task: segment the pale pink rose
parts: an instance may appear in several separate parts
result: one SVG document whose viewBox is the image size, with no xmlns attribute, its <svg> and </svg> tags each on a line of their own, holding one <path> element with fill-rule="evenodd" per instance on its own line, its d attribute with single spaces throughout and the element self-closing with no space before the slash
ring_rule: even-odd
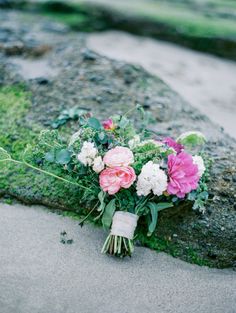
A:
<svg viewBox="0 0 236 313">
<path fill-rule="evenodd" d="M 105 130 L 109 130 L 112 131 L 116 128 L 114 123 L 113 120 L 109 118 L 109 119 L 106 120 L 102 122 L 102 124 Z"/>
<path fill-rule="evenodd" d="M 118 192 L 121 188 L 125 188 L 126 189 L 130 187 L 132 185 L 136 178 L 136 176 L 133 168 L 128 166 L 129 167 L 120 167 L 119 166 L 112 168 L 108 168 L 104 170 L 100 173 L 99 180 L 100 185 L 103 190 L 103 191 L 108 192 L 108 194 L 112 195 Z"/>
<path fill-rule="evenodd" d="M 134 162 L 134 157 L 132 152 L 129 148 L 118 146 L 108 151 L 105 155 L 103 159 L 103 162 L 109 167 L 124 166 L 128 166 Z"/>
</svg>

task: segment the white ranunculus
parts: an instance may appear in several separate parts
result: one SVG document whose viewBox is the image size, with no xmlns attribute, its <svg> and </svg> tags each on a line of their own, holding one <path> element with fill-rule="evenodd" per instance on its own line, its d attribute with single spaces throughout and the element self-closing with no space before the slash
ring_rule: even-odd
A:
<svg viewBox="0 0 236 313">
<path fill-rule="evenodd" d="M 96 173 L 100 173 L 104 168 L 104 164 L 102 160 L 101 156 L 99 156 L 95 158 L 93 164 L 93 169 Z"/>
<path fill-rule="evenodd" d="M 201 156 L 197 155 L 196 155 L 192 157 L 193 159 L 193 163 L 197 165 L 198 167 L 198 175 L 201 177 L 205 171 L 206 170 L 203 159 Z"/>
<path fill-rule="evenodd" d="M 163 194 L 163 193 L 167 188 L 167 177 L 166 173 L 162 170 L 158 164 L 155 164 L 151 161 L 150 161 L 144 165 L 139 176 L 138 175 L 137 188 L 137 193 L 139 196 L 144 195 L 142 196 L 147 196 L 152 191 L 155 195 L 159 196 Z"/>
<path fill-rule="evenodd" d="M 78 155 L 77 157 L 80 162 L 86 166 L 87 165 L 91 166 L 92 165 L 95 158 L 98 152 L 97 148 L 94 145 L 94 143 L 85 141 L 83 144 L 81 151 Z"/>
</svg>

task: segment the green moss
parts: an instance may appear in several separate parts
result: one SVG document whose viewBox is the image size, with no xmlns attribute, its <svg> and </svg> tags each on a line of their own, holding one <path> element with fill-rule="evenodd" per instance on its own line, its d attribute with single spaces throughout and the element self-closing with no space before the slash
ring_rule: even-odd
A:
<svg viewBox="0 0 236 313">
<path fill-rule="evenodd" d="M 100 0 L 95 3 L 99 4 L 111 9 L 114 9 L 123 14 L 128 14 L 134 17 L 139 17 L 162 23 L 168 26 L 168 25 L 177 29 L 182 33 L 186 35 L 197 36 L 213 36 L 218 37 L 225 36 L 230 37 L 236 35 L 235 19 L 223 18 L 223 13 L 227 13 L 227 7 L 234 8 L 236 11 L 236 4 L 231 1 L 226 1 L 223 6 L 219 1 L 205 1 L 205 3 L 197 1 L 193 1 L 192 3 L 187 2 L 169 1 L 165 1 L 158 0 L 149 2 L 141 0 L 133 2 L 125 1 L 116 1 Z M 78 5 L 91 2 L 92 1 L 77 0 Z M 224 11 L 220 16 L 219 8 Z M 217 6 L 218 10 L 213 8 Z M 76 7 L 73 2 L 74 7 Z"/>
<path fill-rule="evenodd" d="M 23 165 L 19 165 L 9 162 L 1 163 L 0 172 L 0 190 L 1 194 L 13 195 L 17 198 L 25 202 L 32 203 L 41 203 L 53 207 L 57 207 L 62 209 L 66 208 L 76 211 L 80 211 L 80 203 L 79 205 L 80 194 L 78 187 L 69 185 L 56 179 L 40 173 L 34 170 L 28 168 Z M 32 144 L 41 130 L 40 126 L 34 124 L 28 125 L 26 115 L 31 108 L 30 93 L 26 91 L 23 86 L 6 86 L 0 88 L 0 146 L 7 150 L 11 154 L 14 159 L 21 160 L 23 152 L 28 144 Z M 57 175 L 62 176 L 66 176 L 63 170 L 55 169 L 46 164 L 44 168 L 46 170 L 52 171 Z M 35 163 L 36 160 L 32 160 L 32 163 L 37 166 Z"/>
<path fill-rule="evenodd" d="M 158 234 L 154 234 L 150 237 L 146 236 L 145 230 L 140 233 L 139 234 L 137 238 L 141 243 L 142 245 L 150 248 L 157 251 L 158 252 L 166 252 L 174 257 L 180 257 L 184 260 L 190 263 L 196 264 L 200 266 L 205 266 L 214 267 L 214 263 L 213 265 L 209 260 L 210 259 L 205 259 L 196 251 L 191 247 L 186 247 L 183 254 L 183 247 L 181 247 L 176 243 L 170 239 L 158 238 Z"/>
<path fill-rule="evenodd" d="M 35 136 L 35 133 L 32 129 L 22 125 L 22 120 L 25 115 L 29 109 L 31 105 L 30 100 L 30 94 L 26 92 L 23 86 L 8 86 L 0 88 L 0 145 L 8 151 L 15 157 L 18 158 L 28 143 L 32 141 Z"/>
<path fill-rule="evenodd" d="M 24 117 L 28 111 L 31 105 L 30 99 L 30 95 L 23 86 L 5 86 L 0 88 L 0 146 L 7 150 L 14 158 L 18 159 L 21 155 L 25 148 L 27 144 L 33 141 L 36 134 L 31 128 L 25 126 L 23 122 Z M 8 188 L 10 179 L 8 178 L 11 176 L 20 181 L 21 176 L 24 177 L 25 169 L 19 167 L 16 175 L 15 171 L 16 167 L 13 163 L 7 163 L 1 164 L 0 173 L 0 189 L 5 190 Z"/>
<path fill-rule="evenodd" d="M 55 12 L 45 11 L 41 13 L 50 18 L 59 22 L 61 22 L 69 26 L 70 28 L 84 31 L 88 31 L 91 29 L 92 31 L 91 27 L 88 26 L 89 22 L 88 17 L 84 16 L 83 14 L 77 13 L 67 14 L 69 13 Z"/>
<path fill-rule="evenodd" d="M 210 261 L 203 258 L 199 256 L 197 252 L 192 248 L 188 248 L 186 251 L 186 261 L 187 261 L 191 263 L 196 264 L 200 266 L 204 266 L 213 267 Z"/>
</svg>

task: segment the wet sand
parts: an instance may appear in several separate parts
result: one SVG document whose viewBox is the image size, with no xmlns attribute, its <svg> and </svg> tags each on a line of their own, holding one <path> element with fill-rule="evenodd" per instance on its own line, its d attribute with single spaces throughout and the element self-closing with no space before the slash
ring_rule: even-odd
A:
<svg viewBox="0 0 236 313">
<path fill-rule="evenodd" d="M 0 266 L 0 301 L 1 313 L 55 313 L 111 313 L 125 312 L 134 313 L 192 313 L 196 312 L 213 313 L 234 313 L 236 296 L 234 291 L 236 287 L 236 274 L 231 270 L 220 270 L 189 264 L 174 258 L 164 253 L 158 253 L 142 247 L 136 247 L 132 258 L 122 260 L 103 255 L 99 252 L 105 239 L 106 233 L 101 229 L 86 225 L 82 228 L 78 226 L 78 221 L 56 215 L 37 206 L 28 207 L 16 204 L 11 206 L 0 203 L 0 227 L 1 231 L 0 244 L 1 249 Z M 60 235 L 61 231 L 67 231 L 68 237 L 73 239 L 72 245 L 63 245 L 60 241 Z"/>
</svg>

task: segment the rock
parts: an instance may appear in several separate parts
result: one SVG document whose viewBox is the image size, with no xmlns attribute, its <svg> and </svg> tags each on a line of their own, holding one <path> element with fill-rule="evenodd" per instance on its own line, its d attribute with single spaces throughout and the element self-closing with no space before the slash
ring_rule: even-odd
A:
<svg viewBox="0 0 236 313">
<path fill-rule="evenodd" d="M 83 51 L 82 49 L 82 55 L 84 60 L 87 61 L 95 61 L 97 57 L 95 53 L 92 51 L 88 49 L 84 49 Z"/>
<path fill-rule="evenodd" d="M 29 91 L 32 104 L 25 115 L 18 118 L 17 125 L 24 128 L 27 124 L 27 132 L 33 129 L 41 129 L 50 126 L 53 120 L 57 118 L 61 111 L 79 105 L 91 110 L 96 117 L 105 118 L 115 113 L 124 113 L 133 105 L 144 104 L 157 122 L 148 126 L 162 136 L 169 135 L 175 137 L 182 132 L 194 129 L 205 133 L 209 139 L 207 144 L 206 151 L 214 160 L 209 183 L 211 197 L 214 201 L 209 201 L 206 214 L 202 216 L 193 210 L 188 204 L 172 209 L 161 212 L 158 226 L 154 241 L 156 246 L 185 260 L 218 267 L 233 267 L 235 263 L 236 247 L 235 225 L 236 221 L 235 209 L 235 203 L 227 199 L 235 199 L 235 184 L 236 170 L 233 166 L 235 162 L 236 141 L 225 134 L 207 118 L 203 116 L 180 97 L 158 78 L 147 73 L 142 68 L 111 60 L 84 48 L 85 44 L 85 36 L 76 33 L 60 34 L 51 33 L 43 28 L 44 23 L 43 19 L 23 23 L 21 13 L 16 15 L 7 15 L 12 23 L 12 28 L 21 33 L 27 28 L 28 36 L 42 38 L 41 45 L 52 47 L 52 51 L 44 56 L 49 65 L 58 69 L 58 74 L 50 79 L 50 84 L 44 78 L 25 82 L 25 88 Z M 81 205 L 80 200 L 79 190 L 29 170 L 24 172 L 13 170 L 6 175 L 0 176 L 0 194 L 9 195 L 28 203 L 43 204 L 53 208 L 71 210 L 76 212 L 86 208 L 86 204 Z M 0 70 L 1 84 L 6 85 L 14 84 L 16 80 L 16 73 L 9 63 L 12 59 L 0 54 Z M 78 126 L 77 122 L 71 122 L 64 129 L 67 135 L 77 130 Z M 146 241 L 143 244 L 153 247 L 153 242 Z M 226 180 L 230 173 L 232 180 Z M 5 13 L 0 12 L 0 18 Z M 41 165 L 40 161 L 36 160 L 37 164 Z"/>
<path fill-rule="evenodd" d="M 39 85 L 46 85 L 50 83 L 48 82 L 50 82 L 48 78 L 40 77 L 41 78 L 37 78 L 36 80 Z"/>
</svg>

